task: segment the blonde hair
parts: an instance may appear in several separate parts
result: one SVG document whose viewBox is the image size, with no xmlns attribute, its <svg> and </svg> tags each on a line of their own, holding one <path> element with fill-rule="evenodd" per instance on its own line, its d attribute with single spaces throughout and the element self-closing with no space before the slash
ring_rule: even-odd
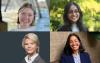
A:
<svg viewBox="0 0 100 63">
<path fill-rule="evenodd" d="M 22 41 L 22 46 L 24 49 L 24 44 L 26 39 L 30 39 L 35 43 L 37 44 L 38 48 L 36 51 L 38 54 L 39 52 L 39 46 L 40 42 L 39 44 L 39 39 L 37 35 L 33 33 L 29 33 L 25 35 Z"/>
</svg>

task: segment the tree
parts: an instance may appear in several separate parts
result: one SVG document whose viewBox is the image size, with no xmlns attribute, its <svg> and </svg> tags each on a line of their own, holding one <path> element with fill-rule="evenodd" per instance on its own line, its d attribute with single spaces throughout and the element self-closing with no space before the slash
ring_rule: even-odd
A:
<svg viewBox="0 0 100 63">
<path fill-rule="evenodd" d="M 100 31 L 100 1 L 98 0 L 56 0 L 58 1 L 54 0 L 51 0 L 50 3 L 51 4 L 50 9 L 50 25 L 51 23 L 50 27 L 51 31 L 56 31 L 59 27 L 60 26 L 63 24 L 63 15 L 64 7 L 68 2 L 73 1 L 77 3 L 80 7 L 83 13 L 83 21 L 86 26 L 87 26 L 89 31 Z M 57 23 L 58 21 L 59 23 L 60 24 Z M 57 22 L 54 22 L 55 21 Z"/>
</svg>

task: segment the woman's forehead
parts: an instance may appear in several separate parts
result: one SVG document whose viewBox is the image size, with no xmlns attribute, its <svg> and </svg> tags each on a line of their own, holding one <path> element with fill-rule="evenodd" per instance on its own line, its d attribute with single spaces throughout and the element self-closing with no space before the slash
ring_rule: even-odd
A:
<svg viewBox="0 0 100 63">
<path fill-rule="evenodd" d="M 73 9 L 77 9 L 78 10 L 77 6 L 73 4 L 70 6 L 70 10 Z"/>
<path fill-rule="evenodd" d="M 22 11 L 32 11 L 33 12 L 32 8 L 28 7 L 25 7 L 21 9 L 20 8 L 19 12 Z"/>
</svg>

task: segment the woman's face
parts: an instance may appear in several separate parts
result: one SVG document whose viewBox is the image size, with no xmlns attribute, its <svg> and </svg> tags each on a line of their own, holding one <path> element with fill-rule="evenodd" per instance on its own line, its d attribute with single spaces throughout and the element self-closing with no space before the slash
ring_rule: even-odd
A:
<svg viewBox="0 0 100 63">
<path fill-rule="evenodd" d="M 25 27 L 29 27 L 33 22 L 34 18 L 34 14 L 32 9 L 30 8 L 24 8 L 20 10 L 19 15 L 19 22 L 21 26 Z"/>
<path fill-rule="evenodd" d="M 80 43 L 77 37 L 75 36 L 71 36 L 70 39 L 70 46 L 73 51 L 78 51 L 79 49 Z"/>
<path fill-rule="evenodd" d="M 76 23 L 78 20 L 80 16 L 80 14 L 76 6 L 75 5 L 71 5 L 69 10 L 68 13 L 68 18 L 71 22 L 72 20 L 72 23 Z"/>
<path fill-rule="evenodd" d="M 25 50 L 27 54 L 31 55 L 35 53 L 36 53 L 36 52 L 38 48 L 37 44 L 30 39 L 25 39 L 24 46 Z"/>
</svg>

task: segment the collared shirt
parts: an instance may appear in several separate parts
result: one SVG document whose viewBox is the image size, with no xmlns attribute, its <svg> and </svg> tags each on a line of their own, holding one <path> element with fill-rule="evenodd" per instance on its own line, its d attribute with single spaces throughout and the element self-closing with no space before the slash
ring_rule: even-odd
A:
<svg viewBox="0 0 100 63">
<path fill-rule="evenodd" d="M 77 63 L 81 63 L 80 56 L 78 52 L 77 54 L 73 54 L 74 62 Z"/>
<path fill-rule="evenodd" d="M 40 54 L 37 53 L 35 54 L 31 57 L 28 56 L 28 54 L 25 58 L 25 60 L 27 63 L 31 63 L 34 62 L 35 58 Z"/>
<path fill-rule="evenodd" d="M 72 32 L 79 32 L 79 29 L 76 24 L 72 24 Z"/>
</svg>

